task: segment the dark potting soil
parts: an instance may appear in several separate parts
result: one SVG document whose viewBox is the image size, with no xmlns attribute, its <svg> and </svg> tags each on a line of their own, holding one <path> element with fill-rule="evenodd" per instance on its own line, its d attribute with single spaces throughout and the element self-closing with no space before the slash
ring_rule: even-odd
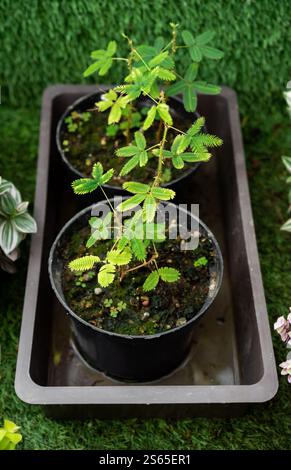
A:
<svg viewBox="0 0 291 470">
<path fill-rule="evenodd" d="M 67 266 L 68 262 L 77 257 L 89 254 L 102 256 L 112 244 L 112 240 L 99 242 L 97 246 L 87 249 L 85 244 L 90 235 L 90 231 L 87 227 L 77 232 L 68 239 L 62 249 L 62 254 L 66 265 L 63 275 L 63 287 L 64 295 L 69 306 L 77 315 L 91 324 L 102 329 L 120 334 L 143 335 L 150 335 L 172 329 L 185 323 L 196 315 L 202 307 L 208 294 L 211 277 L 211 270 L 215 262 L 215 254 L 211 240 L 200 237 L 199 245 L 194 251 L 180 251 L 180 239 L 166 241 L 158 244 L 159 257 L 157 261 L 160 267 L 174 267 L 180 271 L 181 275 L 177 282 L 167 283 L 160 281 L 155 290 L 146 293 L 141 289 L 146 277 L 150 272 L 150 267 L 144 267 L 126 275 L 120 284 L 118 279 L 108 287 L 102 289 L 98 286 L 97 279 L 98 266 L 90 271 L 77 274 L 71 272 Z M 203 259 L 205 265 L 194 267 L 194 262 Z M 149 257 L 152 253 L 148 250 Z M 137 265 L 141 263 L 137 261 Z"/>
<path fill-rule="evenodd" d="M 111 137 L 106 135 L 108 111 L 102 112 L 95 111 L 89 111 L 90 117 L 86 120 L 79 119 L 78 114 L 73 112 L 70 116 L 75 116 L 73 122 L 77 124 L 77 129 L 73 132 L 69 132 L 67 124 L 65 124 L 64 129 L 61 133 L 61 144 L 67 158 L 74 168 L 78 170 L 84 176 L 90 176 L 94 164 L 98 162 L 102 163 L 105 171 L 114 168 L 115 172 L 113 177 L 108 184 L 119 187 L 126 181 L 132 181 L 136 180 L 141 182 L 148 183 L 152 181 L 156 173 L 157 165 L 157 157 L 151 157 L 145 167 L 138 166 L 127 175 L 123 176 L 119 176 L 120 171 L 129 158 L 117 157 L 115 153 L 117 149 L 127 145 L 125 131 L 119 130 L 115 137 Z M 162 176 L 162 183 L 166 183 L 176 179 L 189 170 L 191 166 L 187 162 L 182 170 L 175 169 L 169 159 L 165 159 Z M 147 141 L 147 148 L 151 147 L 159 142 L 158 130 L 159 128 L 159 121 L 155 121 L 153 125 L 145 134 Z M 175 127 L 185 132 L 192 123 L 175 116 Z M 169 149 L 178 132 L 170 128 L 167 138 L 167 144 L 166 148 Z M 131 129 L 131 142 L 134 138 L 134 133 L 138 128 Z M 81 113 L 79 116 L 86 115 L 89 113 Z"/>
</svg>

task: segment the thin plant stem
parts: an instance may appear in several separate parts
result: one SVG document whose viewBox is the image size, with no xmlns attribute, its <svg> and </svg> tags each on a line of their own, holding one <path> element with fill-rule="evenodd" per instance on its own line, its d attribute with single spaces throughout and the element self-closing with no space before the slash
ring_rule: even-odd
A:
<svg viewBox="0 0 291 470">
<path fill-rule="evenodd" d="M 148 93 L 146 92 L 142 92 L 147 96 L 151 99 L 151 100 L 155 102 L 156 105 L 159 105 L 160 103 Z"/>
<path fill-rule="evenodd" d="M 128 104 L 127 127 L 126 132 L 126 138 L 127 144 L 128 146 L 131 140 L 131 135 L 130 131 L 132 123 L 132 104 L 130 101 Z M 131 51 L 128 58 L 128 68 L 130 75 L 132 72 L 132 51 Z"/>
<path fill-rule="evenodd" d="M 186 79 L 177 72 L 175 71 L 176 76 L 179 78 L 181 78 L 179 79 L 185 82 L 188 83 Z"/>
<path fill-rule="evenodd" d="M 157 258 L 158 256 L 158 252 L 155 244 L 153 240 L 152 243 L 156 256 Z"/>
<path fill-rule="evenodd" d="M 153 261 L 155 265 L 157 272 L 159 272 L 158 264 L 157 263 L 156 259 L 153 260 Z"/>
<path fill-rule="evenodd" d="M 137 55 L 142 62 L 144 64 L 148 71 L 150 71 L 150 67 L 148 65 L 144 60 L 143 58 L 138 52 L 135 48 L 133 48 L 133 52 Z"/>
<path fill-rule="evenodd" d="M 168 127 L 174 130 L 175 130 L 180 133 L 184 135 L 185 135 L 187 134 L 183 131 L 173 126 L 169 125 L 168 126 Z"/>
<path fill-rule="evenodd" d="M 163 125 L 163 123 L 162 119 L 160 119 L 158 127 L 156 134 L 156 138 L 160 143 L 161 138 L 161 134 Z"/>
<path fill-rule="evenodd" d="M 162 52 L 166 51 L 172 44 L 173 42 L 173 38 L 162 50 Z"/>
<path fill-rule="evenodd" d="M 120 282 L 122 282 L 123 278 L 130 272 L 132 272 L 146 266 L 155 261 L 157 255 L 155 254 L 147 261 L 145 261 L 141 264 L 137 266 L 131 268 L 123 272 L 120 277 Z"/>
<path fill-rule="evenodd" d="M 146 151 L 149 151 L 159 146 L 160 144 L 160 142 L 146 149 Z"/>
<path fill-rule="evenodd" d="M 114 215 L 118 225 L 122 232 L 123 227 L 122 223 L 120 223 L 118 214 L 117 213 L 109 200 L 107 195 L 102 186 L 100 186 L 102 192 L 105 197 L 105 198 L 108 203 L 110 208 Z M 115 242 L 114 245 L 115 247 Z M 118 239 L 117 240 L 118 242 Z"/>
<path fill-rule="evenodd" d="M 163 153 L 164 147 L 166 140 L 168 130 L 168 126 L 165 122 L 164 125 L 164 129 L 163 136 L 160 147 L 158 164 L 157 173 L 157 174 L 154 180 L 153 186 L 159 186 L 161 179 L 162 173 L 163 157 Z"/>
<path fill-rule="evenodd" d="M 176 45 L 177 37 L 177 24 L 171 23 L 172 31 L 172 55 L 174 56 L 176 52 L 176 48 L 177 44 Z"/>
</svg>

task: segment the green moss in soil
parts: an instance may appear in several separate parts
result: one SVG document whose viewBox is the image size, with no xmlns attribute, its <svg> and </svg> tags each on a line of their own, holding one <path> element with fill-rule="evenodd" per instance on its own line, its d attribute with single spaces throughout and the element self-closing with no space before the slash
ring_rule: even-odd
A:
<svg viewBox="0 0 291 470">
<path fill-rule="evenodd" d="M 145 294 L 141 287 L 146 277 L 150 271 L 148 267 L 139 269 L 125 276 L 121 284 L 117 278 L 112 285 L 105 289 L 97 288 L 97 269 L 84 273 L 73 274 L 67 266 L 68 262 L 77 257 L 87 254 L 102 256 L 112 244 L 111 240 L 100 242 L 90 249 L 85 249 L 85 243 L 90 235 L 89 228 L 86 227 L 71 236 L 63 246 L 62 252 L 66 266 L 63 277 L 63 289 L 67 303 L 76 314 L 88 322 L 97 327 L 120 334 L 143 335 L 150 335 L 166 331 L 184 324 L 196 315 L 202 307 L 208 295 L 210 279 L 210 273 L 215 261 L 215 254 L 211 240 L 200 237 L 199 247 L 193 251 L 180 251 L 180 239 L 168 240 L 159 244 L 159 252 L 158 265 L 163 266 L 173 266 L 181 272 L 180 280 L 171 284 L 160 281 L 156 289 Z M 194 263 L 201 258 L 208 260 L 206 264 L 194 267 Z M 153 254 L 148 250 L 149 257 Z"/>
<path fill-rule="evenodd" d="M 157 158 L 152 156 L 145 167 L 137 167 L 131 171 L 130 175 L 119 176 L 120 170 L 128 159 L 121 157 L 117 157 L 115 153 L 117 149 L 127 145 L 126 138 L 126 131 L 119 130 L 115 136 L 108 136 L 107 125 L 109 110 L 101 113 L 91 109 L 89 120 L 87 117 L 88 111 L 82 112 L 73 111 L 68 117 L 70 122 L 66 121 L 60 135 L 62 148 L 68 160 L 76 170 L 77 170 L 84 176 L 90 176 L 94 163 L 101 162 L 105 171 L 112 168 L 116 171 L 109 185 L 120 187 L 124 182 L 135 180 L 146 183 L 151 182 L 156 173 L 157 163 Z M 166 159 L 164 165 L 162 176 L 162 183 L 166 183 L 181 177 L 183 173 L 188 172 L 191 166 L 186 163 L 183 170 L 178 170 L 173 167 L 170 159 Z M 158 134 L 159 121 L 155 121 L 154 125 L 145 133 L 148 148 L 158 143 L 161 138 Z M 175 126 L 181 130 L 187 130 L 192 123 L 175 115 Z M 167 146 L 169 147 L 178 133 L 171 128 L 168 133 Z M 144 107 L 139 110 L 134 110 L 143 118 L 143 109 L 148 109 Z M 131 141 L 134 137 L 134 132 L 140 128 L 136 127 L 131 130 Z M 72 122 L 77 125 L 70 128 Z M 83 115 L 86 115 L 86 120 L 82 120 Z"/>
</svg>

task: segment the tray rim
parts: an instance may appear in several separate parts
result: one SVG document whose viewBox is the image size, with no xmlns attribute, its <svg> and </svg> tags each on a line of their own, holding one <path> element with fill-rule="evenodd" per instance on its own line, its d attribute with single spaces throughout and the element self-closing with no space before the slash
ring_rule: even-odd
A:
<svg viewBox="0 0 291 470">
<path fill-rule="evenodd" d="M 46 206 L 47 196 L 52 114 L 53 100 L 62 93 L 90 93 L 97 89 L 95 85 L 72 85 L 62 84 L 48 86 L 43 93 L 38 153 L 37 174 L 34 208 L 34 216 L 38 224 L 38 232 L 32 236 L 30 250 L 19 344 L 15 380 L 15 391 L 19 399 L 29 404 L 46 405 L 110 405 L 121 404 L 134 405 L 143 404 L 147 405 L 164 404 L 190 404 L 194 405 L 262 403 L 271 400 L 278 390 L 278 380 L 260 266 L 250 199 L 244 152 L 236 93 L 232 88 L 223 85 L 220 96 L 226 99 L 229 114 L 230 132 L 233 143 L 235 169 L 245 245 L 248 261 L 252 292 L 257 291 L 253 296 L 263 365 L 263 375 L 257 383 L 247 385 L 120 385 L 96 387 L 88 386 L 40 386 L 30 377 L 30 363 L 41 266 L 41 260 L 44 238 L 45 212 L 41 209 Z"/>
</svg>

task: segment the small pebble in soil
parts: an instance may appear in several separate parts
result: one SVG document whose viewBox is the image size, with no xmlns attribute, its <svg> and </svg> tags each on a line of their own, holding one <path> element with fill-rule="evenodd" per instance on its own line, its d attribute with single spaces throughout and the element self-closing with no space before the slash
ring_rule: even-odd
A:
<svg viewBox="0 0 291 470">
<path fill-rule="evenodd" d="M 107 141 L 105 137 L 102 137 L 100 141 L 101 145 L 104 146 L 106 145 Z"/>
<path fill-rule="evenodd" d="M 173 260 L 172 262 L 172 259 L 167 259 L 167 263 L 172 264 Z"/>
<path fill-rule="evenodd" d="M 150 301 L 148 297 L 144 296 L 141 297 L 142 303 L 142 304 L 145 308 L 146 307 L 149 305 Z"/>
<path fill-rule="evenodd" d="M 186 318 L 182 317 L 178 319 L 176 323 L 176 326 L 180 326 L 184 325 L 187 321 Z"/>
<path fill-rule="evenodd" d="M 102 289 L 98 287 L 94 289 L 94 292 L 96 295 L 100 295 L 102 293 Z"/>
<path fill-rule="evenodd" d="M 180 308 L 180 304 L 177 302 L 176 301 L 175 306 L 176 308 Z"/>
<path fill-rule="evenodd" d="M 89 279 L 88 274 L 86 273 L 84 274 L 83 275 L 83 279 L 84 281 L 88 281 Z"/>
</svg>

